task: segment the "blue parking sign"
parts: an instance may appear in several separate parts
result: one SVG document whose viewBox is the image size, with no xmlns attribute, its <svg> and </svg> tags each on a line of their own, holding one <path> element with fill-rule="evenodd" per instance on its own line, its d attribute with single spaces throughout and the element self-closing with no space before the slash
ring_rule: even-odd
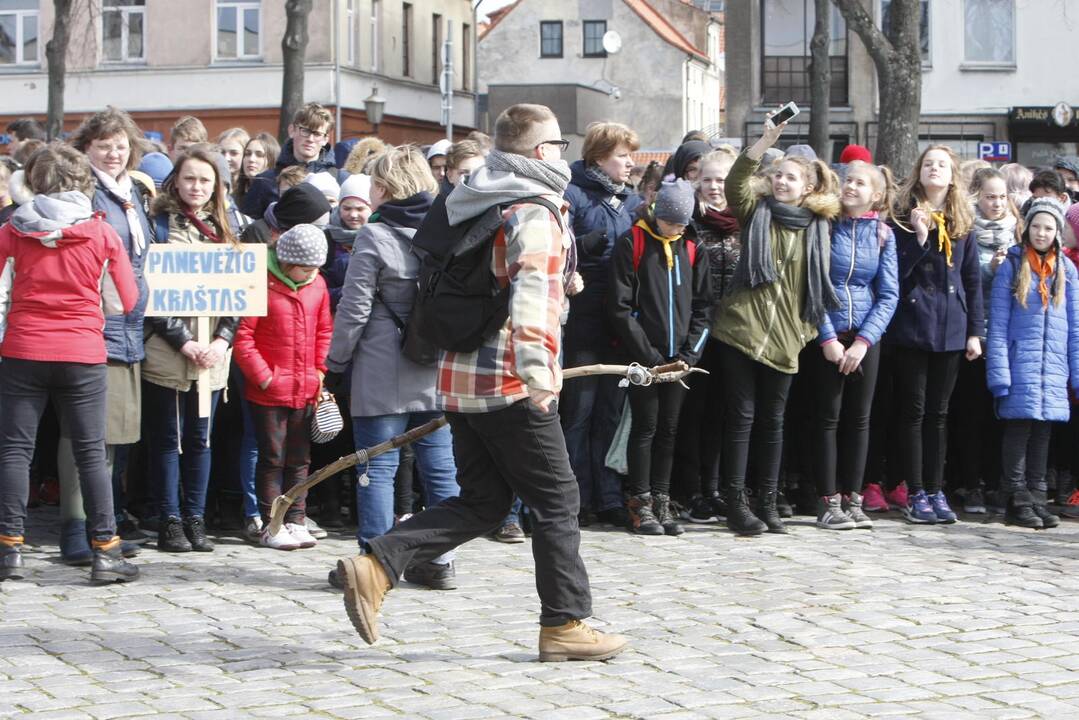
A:
<svg viewBox="0 0 1079 720">
<path fill-rule="evenodd" d="M 979 159 L 985 160 L 991 162 L 1010 162 L 1012 155 L 1012 148 L 1010 142 L 983 142 L 978 144 L 978 153 Z"/>
</svg>

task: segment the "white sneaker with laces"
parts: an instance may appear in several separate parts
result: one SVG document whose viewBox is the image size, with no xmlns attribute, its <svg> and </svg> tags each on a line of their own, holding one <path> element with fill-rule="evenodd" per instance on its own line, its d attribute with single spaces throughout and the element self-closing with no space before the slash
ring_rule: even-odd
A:
<svg viewBox="0 0 1079 720">
<path fill-rule="evenodd" d="M 300 548 L 308 548 L 316 546 L 318 543 L 317 539 L 310 533 L 304 525 L 292 523 L 286 523 L 283 528 L 289 532 Z"/>
<path fill-rule="evenodd" d="M 305 517 L 304 526 L 314 539 L 322 539 L 328 537 L 328 533 L 323 529 L 310 517 Z"/>
<path fill-rule="evenodd" d="M 289 551 L 297 549 L 301 547 L 300 541 L 291 534 L 289 525 L 285 525 L 274 535 L 270 535 L 268 529 L 262 531 L 260 543 L 264 547 L 279 550 Z"/>
</svg>

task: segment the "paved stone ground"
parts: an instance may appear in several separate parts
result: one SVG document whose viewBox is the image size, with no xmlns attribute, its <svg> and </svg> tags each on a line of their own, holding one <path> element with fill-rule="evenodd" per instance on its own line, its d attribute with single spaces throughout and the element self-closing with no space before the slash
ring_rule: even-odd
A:
<svg viewBox="0 0 1079 720">
<path fill-rule="evenodd" d="M 325 584 L 326 570 L 355 547 L 349 537 L 332 537 L 313 550 L 288 553 L 260 550 L 224 537 L 214 554 L 165 555 L 148 548 L 138 560 L 144 577 L 134 585 L 90 588 L 85 570 L 63 567 L 39 530 L 42 551 L 28 557 L 29 579 L 0 587 L 0 717 L 169 717 L 184 718 L 295 717 L 464 719 L 504 717 L 582 720 L 597 718 L 848 718 L 904 715 L 925 718 L 1079 718 L 1079 522 L 1045 533 L 974 523 L 915 529 L 890 516 L 871 531 L 822 532 L 805 518 L 793 524 L 791 535 L 741 540 L 715 526 L 692 526 L 683 538 L 640 538 L 609 529 L 585 529 L 583 551 L 594 586 L 596 624 L 631 635 L 634 648 L 609 663 L 539 664 L 536 659 L 537 612 L 529 545 L 504 546 L 480 539 L 462 548 L 458 559 L 460 590 L 440 593 L 403 586 L 386 598 L 380 644 L 368 648 L 352 631 L 338 594 Z M 33 517 L 40 530 L 54 511 L 38 510 Z"/>
</svg>

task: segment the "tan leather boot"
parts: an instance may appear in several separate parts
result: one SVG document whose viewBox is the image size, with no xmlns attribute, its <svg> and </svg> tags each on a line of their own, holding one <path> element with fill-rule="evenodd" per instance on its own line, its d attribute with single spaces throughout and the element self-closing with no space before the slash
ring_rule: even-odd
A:
<svg viewBox="0 0 1079 720">
<path fill-rule="evenodd" d="M 579 620 L 573 620 L 563 625 L 551 627 L 541 627 L 539 638 L 539 661 L 544 662 L 557 662 L 571 660 L 605 660 L 616 656 L 628 646 L 628 639 L 620 635 L 601 633 Z"/>
<path fill-rule="evenodd" d="M 379 639 L 377 616 L 386 594 L 391 588 L 391 583 L 381 563 L 371 555 L 360 555 L 352 558 L 339 560 L 337 566 L 337 575 L 343 586 L 345 607 L 352 625 L 366 643 L 372 644 Z"/>
</svg>

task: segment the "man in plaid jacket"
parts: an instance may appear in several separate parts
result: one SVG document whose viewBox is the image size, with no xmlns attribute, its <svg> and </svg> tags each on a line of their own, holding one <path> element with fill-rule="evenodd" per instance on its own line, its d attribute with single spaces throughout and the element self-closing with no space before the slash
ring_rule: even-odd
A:
<svg viewBox="0 0 1079 720">
<path fill-rule="evenodd" d="M 579 495 L 557 415 L 557 399 L 563 381 L 559 361 L 567 259 L 573 240 L 565 222 L 564 191 L 571 174 L 560 153 L 566 148 L 557 119 L 545 105 L 510 106 L 496 121 L 495 146 L 486 163 L 453 191 L 445 204 L 450 224 L 455 226 L 498 206 L 504 207 L 504 224 L 493 242 L 492 271 L 499 283 L 510 286 L 509 317 L 503 327 L 473 353 L 444 353 L 439 365 L 438 392 L 453 433 L 461 496 L 443 501 L 369 542 L 365 554 L 338 563 L 337 575 L 344 585 L 346 609 L 356 630 L 369 644 L 378 639 L 377 615 L 386 593 L 395 586 L 407 565 L 425 562 L 500 526 L 516 493 L 531 510 L 534 518 L 533 543 L 537 588 L 541 602 L 539 660 L 609 659 L 628 646 L 625 638 L 596 631 L 581 621 L 591 615 L 591 596 L 587 574 L 579 552 Z M 543 205 L 520 201 L 539 196 L 563 210 L 560 218 Z"/>
</svg>

